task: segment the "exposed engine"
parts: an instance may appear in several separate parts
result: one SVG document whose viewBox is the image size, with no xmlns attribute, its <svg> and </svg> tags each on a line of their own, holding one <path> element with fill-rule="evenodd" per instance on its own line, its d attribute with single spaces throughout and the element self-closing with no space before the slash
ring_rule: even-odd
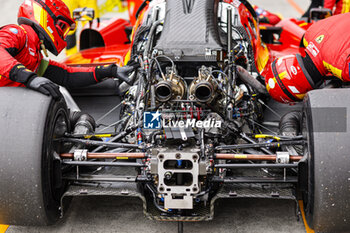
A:
<svg viewBox="0 0 350 233">
<path fill-rule="evenodd" d="M 116 176 L 113 169 L 101 170 L 101 175 L 96 174 L 81 178 L 77 168 L 77 175 L 68 179 L 80 182 L 90 181 L 137 182 L 137 191 L 132 191 L 133 195 L 143 199 L 145 213 L 150 219 L 183 221 L 187 220 L 196 221 L 209 220 L 213 218 L 214 212 L 212 206 L 217 198 L 239 197 L 239 194 L 231 193 L 230 187 L 245 189 L 247 183 L 281 182 L 283 186 L 287 177 L 286 169 L 295 168 L 293 161 L 300 160 L 302 156 L 290 156 L 297 151 L 292 146 L 303 144 L 298 134 L 291 134 L 278 136 L 263 132 L 266 128 L 261 123 L 263 113 L 266 90 L 264 85 L 260 82 L 253 48 L 259 37 L 254 11 L 247 1 L 230 3 L 214 0 L 196 1 L 187 7 L 182 1 L 152 1 L 148 9 L 140 20 L 138 30 L 134 32 L 130 62 L 140 67 L 120 87 L 120 91 L 124 93 L 121 104 L 120 120 L 105 128 L 115 127 L 115 132 L 106 140 L 104 134 L 88 135 L 73 135 L 64 141 L 84 144 L 88 149 L 78 150 L 61 156 L 76 160 L 65 163 L 69 165 L 89 166 L 136 167 L 135 177 Z M 275 187 L 263 185 L 261 197 L 268 195 L 266 190 L 275 190 Z M 290 152 L 282 152 L 274 149 L 281 146 L 288 146 Z M 277 168 L 272 172 L 265 168 Z"/>
<path fill-rule="evenodd" d="M 263 28 L 253 8 L 247 0 L 144 0 L 137 12 L 129 45 L 129 23 L 124 20 L 115 19 L 97 26 L 103 39 L 108 38 L 106 46 L 82 51 L 66 61 L 94 62 L 98 66 L 122 60 L 129 66 L 115 79 L 108 79 L 96 85 L 77 90 L 74 96 L 83 110 L 82 112 L 68 91 L 62 88 L 63 98 L 55 100 L 28 89 L 5 87 L 0 93 L 2 100 L 0 127 L 8 132 L 1 141 L 0 172 L 2 180 L 0 192 L 0 224 L 46 225 L 56 222 L 66 211 L 67 197 L 90 196 L 132 197 L 141 199 L 144 214 L 149 220 L 178 221 L 178 232 L 183 232 L 183 221 L 211 221 L 214 217 L 217 200 L 231 198 L 243 199 L 250 198 L 292 200 L 296 205 L 295 211 L 304 210 L 303 219 L 318 232 L 337 232 L 348 229 L 350 199 L 348 181 L 350 159 L 346 145 L 350 133 L 348 113 L 350 94 L 348 88 L 316 90 L 308 92 L 302 103 L 283 107 L 269 98 L 267 91 L 276 87 L 294 92 L 293 86 L 282 86 L 283 73 L 278 73 L 275 68 L 284 53 L 298 52 L 303 30 L 312 24 L 294 19 L 281 21 L 278 27 Z M 274 85 L 270 84 L 265 88 L 264 71 L 272 72 Z M 327 79 L 327 87 L 336 86 L 337 82 Z M 107 198 L 104 203 L 113 204 L 114 200 Z M 122 35 L 124 39 L 111 39 L 117 35 Z"/>
<path fill-rule="evenodd" d="M 171 25 L 162 25 L 161 14 L 165 12 L 165 4 L 161 4 L 151 10 L 143 28 L 150 29 L 139 32 L 136 38 L 149 38 L 141 41 L 134 46 L 144 51 L 141 55 L 134 54 L 136 60 L 141 63 L 143 73 L 139 72 L 136 84 L 130 88 L 124 99 L 124 107 L 122 111 L 126 120 L 125 129 L 137 126 L 136 132 L 128 136 L 125 142 L 149 146 L 149 152 L 153 156 L 146 162 L 147 166 L 142 172 L 144 176 L 152 176 L 153 184 L 146 185 L 154 200 L 154 204 L 163 212 L 168 212 L 172 209 L 182 210 L 187 209 L 193 209 L 195 205 L 202 205 L 208 200 L 211 189 L 210 178 L 215 174 L 221 177 L 225 177 L 226 169 L 213 169 L 214 148 L 218 146 L 240 143 L 245 133 L 251 133 L 256 131 L 256 124 L 262 109 L 256 98 L 258 93 L 250 84 L 249 79 L 254 79 L 248 74 L 248 79 L 240 79 L 240 76 L 247 76 L 247 71 L 237 64 L 243 65 L 247 68 L 250 58 L 249 49 L 244 36 L 236 28 L 234 36 L 218 24 L 212 27 L 218 30 L 207 37 L 212 38 L 207 41 L 205 54 L 201 54 L 204 45 L 197 49 L 190 50 L 187 44 L 174 50 L 172 46 L 164 46 L 164 42 L 169 38 L 162 39 L 163 34 Z M 228 45 L 223 45 L 219 40 L 219 31 L 231 38 L 237 38 L 236 43 Z M 231 15 L 234 8 L 229 4 L 221 3 L 220 7 L 225 7 L 226 17 L 236 18 Z M 217 15 L 205 16 L 202 9 L 196 9 L 205 17 L 217 17 Z M 233 53 L 225 54 L 225 46 Z M 202 38 L 193 39 L 198 43 L 202 43 Z M 170 0 L 169 4 L 181 4 Z M 170 9 L 177 9 L 172 5 Z M 196 34 L 200 36 L 200 29 Z M 231 29 L 231 20 L 228 25 Z"/>
</svg>

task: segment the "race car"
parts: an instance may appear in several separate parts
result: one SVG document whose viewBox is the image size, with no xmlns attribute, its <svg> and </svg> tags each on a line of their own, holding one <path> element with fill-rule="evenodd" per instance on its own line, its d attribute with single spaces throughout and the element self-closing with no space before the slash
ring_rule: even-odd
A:
<svg viewBox="0 0 350 233">
<path fill-rule="evenodd" d="M 280 105 L 270 100 L 264 85 L 263 69 L 279 56 L 294 53 L 305 54 L 300 44 L 308 22 L 292 19 L 283 20 L 275 26 L 260 28 L 254 9 L 247 0 L 205 0 L 197 1 L 161 0 L 145 1 L 140 5 L 134 25 L 120 18 L 98 25 L 93 23 L 81 33 L 80 52 L 66 59 L 66 64 L 74 66 L 117 64 L 132 64 L 136 67 L 127 80 L 110 80 L 91 87 L 69 91 L 80 108 L 94 117 L 97 124 L 87 124 L 83 121 L 71 124 L 67 104 L 70 109 L 74 100 L 62 99 L 58 101 L 24 88 L 0 88 L 0 103 L 0 127 L 4 133 L 0 137 L 1 152 L 0 161 L 0 223 L 19 225 L 45 225 L 55 223 L 66 211 L 71 196 L 115 196 L 136 197 L 142 199 L 144 215 L 149 219 L 180 222 L 189 221 L 208 221 L 213 220 L 216 200 L 224 198 L 255 198 L 284 199 L 302 201 L 308 225 L 318 232 L 349 232 L 350 207 L 348 139 L 350 125 L 347 116 L 350 94 L 347 88 L 330 88 L 309 92 L 303 103 L 290 106 Z M 326 87 L 336 86 L 332 81 Z"/>
</svg>

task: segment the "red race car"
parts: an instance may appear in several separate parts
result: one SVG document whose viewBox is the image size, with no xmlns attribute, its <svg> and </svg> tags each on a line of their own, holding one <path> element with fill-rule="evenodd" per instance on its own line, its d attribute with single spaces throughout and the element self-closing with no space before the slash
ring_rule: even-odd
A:
<svg viewBox="0 0 350 233">
<path fill-rule="evenodd" d="M 270 99 L 264 85 L 264 78 L 260 74 L 266 66 L 280 56 L 299 53 L 305 54 L 300 42 L 310 22 L 296 19 L 283 20 L 276 25 L 260 25 L 255 10 L 247 0 L 203 0 L 199 1 L 173 0 L 144 0 L 131 13 L 135 20 L 114 19 L 107 21 L 93 22 L 80 33 L 80 52 L 65 59 L 66 64 L 74 66 L 103 65 L 113 63 L 134 65 L 135 69 L 126 80 L 108 80 L 97 85 L 81 89 L 69 90 L 78 106 L 96 119 L 95 127 L 81 123 L 79 133 L 73 130 L 65 102 L 57 101 L 30 90 L 18 88 L 1 88 L 0 99 L 8 98 L 12 101 L 0 102 L 0 127 L 11 128 L 1 138 L 0 175 L 0 223 L 39 225 L 51 224 L 64 214 L 65 200 L 72 196 L 101 195 L 138 197 L 143 201 L 144 213 L 149 219 L 180 222 L 187 221 L 208 221 L 213 219 L 216 200 L 223 198 L 263 198 L 302 201 L 308 224 L 317 231 L 326 232 L 349 231 L 350 209 L 348 140 L 350 120 L 346 115 L 350 102 L 341 100 L 350 98 L 350 92 L 345 88 L 317 90 L 309 93 L 302 104 L 287 106 L 278 104 Z M 327 85 L 335 86 L 331 79 Z"/>
</svg>

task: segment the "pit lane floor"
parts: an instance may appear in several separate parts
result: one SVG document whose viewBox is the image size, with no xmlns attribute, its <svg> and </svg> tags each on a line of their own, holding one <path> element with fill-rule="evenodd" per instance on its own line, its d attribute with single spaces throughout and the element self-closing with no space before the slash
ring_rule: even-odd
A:
<svg viewBox="0 0 350 233">
<path fill-rule="evenodd" d="M 120 233 L 129 232 L 153 232 L 157 233 L 166 232 L 177 232 L 177 223 L 171 222 L 159 222 L 147 220 L 143 215 L 142 210 L 142 203 L 137 199 L 130 198 L 94 197 L 85 197 L 83 198 L 74 198 L 68 211 L 63 219 L 53 226 L 47 227 L 28 227 L 8 226 L 0 225 L 0 233 L 6 232 L 7 233 L 61 233 L 72 232 L 76 233 L 85 232 L 116 232 Z M 220 200 L 216 209 L 216 214 L 214 220 L 210 222 L 184 223 L 184 232 L 219 232 L 223 233 L 230 232 L 245 233 L 243 232 L 256 233 L 277 233 L 287 232 L 296 233 L 313 232 L 304 225 L 302 219 L 298 222 L 295 214 L 296 203 L 292 201 L 276 200 L 257 200 L 238 199 L 234 200 Z M 290 4 L 295 3 L 303 9 L 307 8 L 308 1 L 300 0 L 251 0 L 252 3 L 276 13 L 280 13 L 285 17 L 296 17 L 300 15 L 296 7 Z M 16 22 L 17 8 L 23 0 L 0 0 L 0 12 L 2 16 L 0 19 L 0 25 L 3 25 Z"/>
</svg>

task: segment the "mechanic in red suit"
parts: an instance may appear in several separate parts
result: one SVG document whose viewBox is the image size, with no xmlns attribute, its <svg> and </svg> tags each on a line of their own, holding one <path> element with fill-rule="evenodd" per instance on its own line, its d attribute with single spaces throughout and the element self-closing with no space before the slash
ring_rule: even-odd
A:
<svg viewBox="0 0 350 233">
<path fill-rule="evenodd" d="M 282 18 L 278 15 L 270 12 L 266 10 L 255 5 L 253 7 L 259 19 L 260 24 L 261 23 L 265 23 L 268 24 L 275 25 L 280 22 Z"/>
<path fill-rule="evenodd" d="M 309 17 L 309 16 L 311 9 L 321 7 L 327 8 L 331 10 L 333 14 L 333 15 L 350 12 L 350 0 L 312 0 L 311 3 L 311 4 L 307 10 L 304 14 L 303 17 Z"/>
<path fill-rule="evenodd" d="M 327 75 L 335 76 L 345 82 L 350 82 L 349 70 L 350 60 L 350 33 L 346 33 L 350 27 L 350 13 L 346 13 L 330 17 L 326 19 L 319 21 L 310 27 L 306 32 L 304 36 L 304 41 L 306 56 L 294 55 L 287 56 L 276 59 L 273 63 L 265 68 L 262 74 L 265 78 L 266 87 L 270 95 L 276 100 L 280 102 L 287 103 L 301 101 L 307 92 L 314 89 L 319 88 L 324 81 Z"/>
<path fill-rule="evenodd" d="M 350 0 L 324 0 L 324 7 L 329 9 L 332 10 L 334 16 L 335 15 L 345 13 L 346 13 L 350 12 Z M 334 8 L 335 6 L 335 10 Z"/>
<path fill-rule="evenodd" d="M 50 60 L 43 59 L 42 51 L 47 55 L 46 49 L 57 56 L 67 45 L 65 39 L 69 31 L 75 29 L 75 23 L 71 16 L 70 12 L 66 5 L 60 0 L 25 0 L 20 7 L 18 15 L 18 25 L 13 24 L 4 26 L 0 29 L 0 86 L 25 86 L 29 88 L 40 92 L 46 95 L 50 95 L 54 98 L 60 98 L 59 88 L 56 84 L 71 88 L 77 88 L 97 83 L 106 78 L 116 78 L 123 79 L 127 78 L 127 73 L 131 71 L 132 67 L 119 67 L 115 65 L 110 65 L 84 68 L 70 67 L 60 63 Z"/>
</svg>

